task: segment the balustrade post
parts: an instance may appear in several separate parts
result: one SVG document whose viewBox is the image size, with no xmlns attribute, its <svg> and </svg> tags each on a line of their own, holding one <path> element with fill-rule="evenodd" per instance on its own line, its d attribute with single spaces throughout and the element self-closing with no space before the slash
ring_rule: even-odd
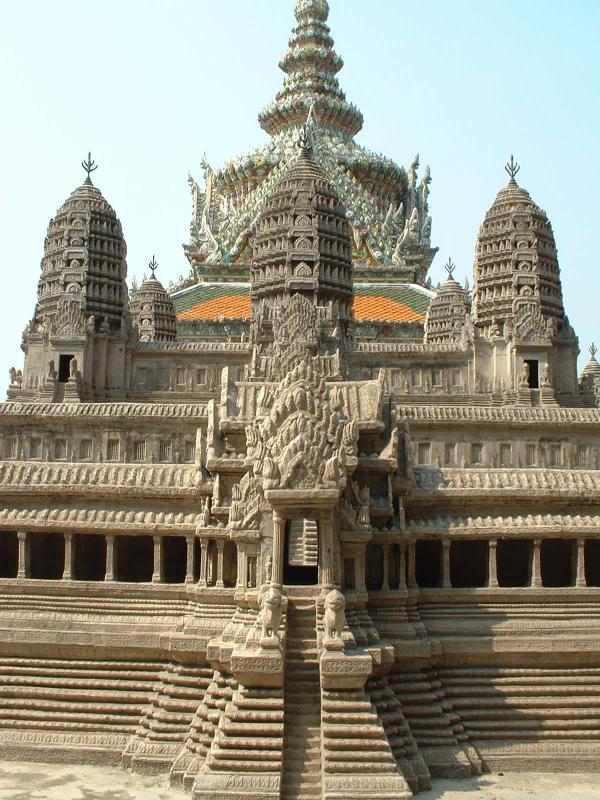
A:
<svg viewBox="0 0 600 800">
<path fill-rule="evenodd" d="M 65 546 L 64 551 L 63 580 L 71 580 L 73 572 L 73 534 L 68 533 L 64 535 L 64 540 Z"/>
<path fill-rule="evenodd" d="M 216 588 L 224 588 L 224 549 L 225 541 L 222 539 L 217 539 L 217 573 Z"/>
<path fill-rule="evenodd" d="M 186 537 L 187 550 L 186 555 L 186 571 L 185 584 L 191 584 L 194 580 L 194 564 L 195 542 L 195 534 L 188 534 Z"/>
<path fill-rule="evenodd" d="M 156 534 L 153 538 L 153 566 L 152 583 L 160 583 L 162 580 L 162 537 Z"/>
<path fill-rule="evenodd" d="M 495 588 L 499 587 L 497 573 L 497 540 L 494 539 L 489 541 L 489 558 L 488 581 L 488 586 L 491 588 Z"/>
<path fill-rule="evenodd" d="M 105 581 L 115 581 L 115 566 L 116 568 L 115 560 L 115 535 L 111 534 L 106 534 L 106 562 Z"/>
<path fill-rule="evenodd" d="M 534 542 L 532 558 L 531 581 L 531 587 L 542 587 L 541 566 L 541 539 L 535 539 Z"/>
<path fill-rule="evenodd" d="M 29 577 L 29 563 L 28 540 L 28 535 L 26 531 L 18 531 L 18 570 L 17 577 L 22 579 Z"/>
<path fill-rule="evenodd" d="M 585 567 L 585 539 L 577 539 L 576 562 L 576 587 L 586 587 L 587 585 Z"/>
</svg>

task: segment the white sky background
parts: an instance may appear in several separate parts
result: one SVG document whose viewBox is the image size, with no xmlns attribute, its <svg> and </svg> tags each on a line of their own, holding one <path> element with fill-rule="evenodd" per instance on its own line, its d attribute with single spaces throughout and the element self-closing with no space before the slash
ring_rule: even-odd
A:
<svg viewBox="0 0 600 800">
<path fill-rule="evenodd" d="M 90 148 L 100 167 L 93 179 L 121 218 L 128 247 L 129 278 L 141 278 L 154 252 L 160 264 L 158 275 L 165 285 L 189 270 L 181 246 L 187 240 L 191 209 L 187 173 L 201 177 L 199 163 L 205 151 L 214 168 L 262 143 L 266 136 L 255 121 L 259 110 L 274 98 L 284 76 L 276 66 L 284 53 L 293 21 L 293 0 L 0 0 L 0 248 L 3 289 L 0 295 L 0 384 L 8 385 L 8 368 L 22 366 L 21 332 L 33 314 L 45 233 L 49 219 L 85 176 L 79 164 Z M 407 167 L 417 151 L 432 170 L 433 244 L 440 248 L 430 275 L 437 284 L 449 255 L 458 264 L 457 278 L 471 277 L 476 231 L 497 192 L 507 181 L 503 166 L 512 151 L 523 167 L 517 179 L 549 214 L 557 240 L 566 310 L 580 338 L 582 367 L 591 341 L 600 342 L 600 201 L 600 4 L 595 0 L 427 0 L 330 0 L 332 36 L 346 64 L 339 77 L 343 90 L 366 116 L 359 142 Z"/>
</svg>

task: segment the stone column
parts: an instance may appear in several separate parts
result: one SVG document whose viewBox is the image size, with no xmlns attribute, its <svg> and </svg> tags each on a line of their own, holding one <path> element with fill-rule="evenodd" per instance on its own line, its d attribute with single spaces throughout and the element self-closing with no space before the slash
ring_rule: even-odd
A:
<svg viewBox="0 0 600 800">
<path fill-rule="evenodd" d="M 399 545 L 399 563 L 398 567 L 399 573 L 399 581 L 398 590 L 406 590 L 406 542 L 402 541 Z"/>
<path fill-rule="evenodd" d="M 442 588 L 451 588 L 450 573 L 450 540 L 445 538 L 442 542 Z"/>
<path fill-rule="evenodd" d="M 187 585 L 194 582 L 194 562 L 195 540 L 195 536 L 189 533 L 186 537 L 187 550 L 186 567 L 186 576 L 185 581 Z"/>
<path fill-rule="evenodd" d="M 216 588 L 224 588 L 224 549 L 225 541 L 222 539 L 217 539 L 217 549 L 218 553 L 217 558 L 217 573 Z"/>
<path fill-rule="evenodd" d="M 333 523 L 331 510 L 321 515 L 319 521 L 319 536 L 320 542 L 319 553 L 321 562 L 320 567 L 320 583 L 322 588 L 329 590 L 333 588 L 334 584 L 334 564 L 333 541 Z"/>
<path fill-rule="evenodd" d="M 63 535 L 65 544 L 64 555 L 63 580 L 71 580 L 73 571 L 73 534 L 68 533 Z"/>
<path fill-rule="evenodd" d="M 532 558 L 531 581 L 531 587 L 542 587 L 541 566 L 541 539 L 535 539 L 534 542 Z"/>
<path fill-rule="evenodd" d="M 412 589 L 417 587 L 416 574 L 416 541 L 409 541 L 408 546 L 408 588 Z"/>
<path fill-rule="evenodd" d="M 587 583 L 585 573 L 585 539 L 577 539 L 576 562 L 576 580 L 575 585 L 578 587 L 586 587 Z"/>
<path fill-rule="evenodd" d="M 274 512 L 273 519 L 273 544 L 271 584 L 281 589 L 283 585 L 283 559 L 285 526 L 285 521 L 278 512 Z"/>
<path fill-rule="evenodd" d="M 154 583 L 160 583 L 162 579 L 162 537 L 156 534 L 153 538 L 153 553 L 154 557 L 152 581 Z"/>
<path fill-rule="evenodd" d="M 26 531 L 18 531 L 18 570 L 17 577 L 22 579 L 29 577 L 29 568 L 28 535 Z"/>
<path fill-rule="evenodd" d="M 200 564 L 199 587 L 202 588 L 207 588 L 208 565 L 209 549 L 209 540 L 205 538 L 200 538 Z"/>
<path fill-rule="evenodd" d="M 390 545 L 391 544 L 387 543 L 382 545 L 383 555 L 383 572 L 382 591 L 390 591 L 389 578 L 389 569 L 390 549 Z"/>
<path fill-rule="evenodd" d="M 112 534 L 106 534 L 106 541 L 107 546 L 106 555 L 106 564 L 105 581 L 115 581 L 115 536 Z"/>
<path fill-rule="evenodd" d="M 237 557 L 237 573 L 236 588 L 239 589 L 245 588 L 247 584 L 247 575 L 248 571 L 247 562 L 247 554 L 239 545 L 236 547 Z"/>
<path fill-rule="evenodd" d="M 489 558 L 488 581 L 488 587 L 493 588 L 498 588 L 497 567 L 497 540 L 489 540 Z"/>
</svg>

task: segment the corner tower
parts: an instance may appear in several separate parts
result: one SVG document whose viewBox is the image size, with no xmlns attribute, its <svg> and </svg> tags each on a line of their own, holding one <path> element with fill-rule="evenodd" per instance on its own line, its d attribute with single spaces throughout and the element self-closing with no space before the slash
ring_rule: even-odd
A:
<svg viewBox="0 0 600 800">
<path fill-rule="evenodd" d="M 529 390 L 552 389 L 557 397 L 570 398 L 577 392 L 576 362 L 578 353 L 578 343 L 564 310 L 557 252 L 551 224 L 545 212 L 535 204 L 526 190 L 517 184 L 516 176 L 520 168 L 512 158 L 505 168 L 509 175 L 509 184 L 498 193 L 479 230 L 474 267 L 473 316 L 479 345 L 478 373 L 485 379 L 502 381 L 520 392 L 526 403 Z M 483 357 L 490 350 L 491 358 Z"/>
<path fill-rule="evenodd" d="M 129 329 L 126 247 L 121 224 L 114 210 L 91 180 L 91 173 L 98 167 L 89 156 L 82 164 L 88 176 L 59 209 L 49 225 L 45 241 L 35 312 L 24 334 L 22 346 L 26 356 L 22 387 L 19 395 L 21 399 L 36 398 L 50 401 L 119 397 L 124 392 L 125 343 Z"/>
</svg>

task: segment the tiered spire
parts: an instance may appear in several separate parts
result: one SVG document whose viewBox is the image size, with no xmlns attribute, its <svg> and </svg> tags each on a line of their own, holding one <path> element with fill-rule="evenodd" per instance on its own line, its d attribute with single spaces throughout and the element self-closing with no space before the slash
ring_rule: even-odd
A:
<svg viewBox="0 0 600 800">
<path fill-rule="evenodd" d="M 298 0 L 295 11 L 298 26 L 293 29 L 288 51 L 279 66 L 286 74 L 282 90 L 277 94 L 276 100 L 261 112 L 259 119 L 262 128 L 273 136 L 304 123 L 310 108 L 314 103 L 314 114 L 321 127 L 328 129 L 338 137 L 351 138 L 361 130 L 363 122 L 362 114 L 355 106 L 347 102 L 344 93 L 340 88 L 336 76 L 343 66 L 343 61 L 333 50 L 333 42 L 328 25 L 329 6 L 326 0 Z"/>
</svg>

